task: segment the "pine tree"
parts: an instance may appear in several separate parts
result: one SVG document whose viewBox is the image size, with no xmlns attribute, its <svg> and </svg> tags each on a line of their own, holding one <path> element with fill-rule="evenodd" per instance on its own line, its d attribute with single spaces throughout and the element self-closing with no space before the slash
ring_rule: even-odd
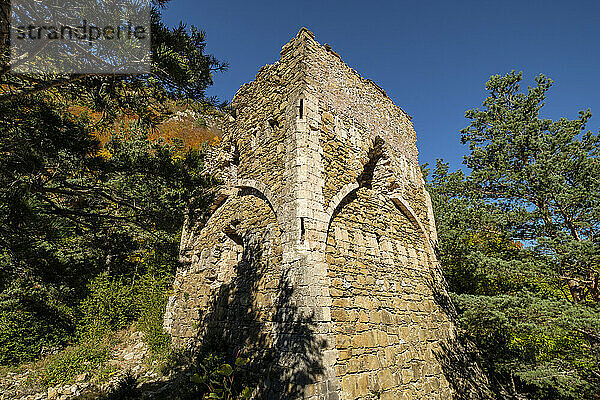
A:
<svg viewBox="0 0 600 400">
<path fill-rule="evenodd" d="M 486 362 L 485 368 L 506 386 L 533 398 L 546 399 L 593 399 L 600 395 L 600 301 L 598 289 L 599 266 L 598 261 L 599 247 L 597 231 L 600 214 L 599 136 L 584 130 L 592 113 L 583 110 L 574 121 L 563 118 L 557 121 L 541 118 L 540 113 L 553 81 L 541 75 L 536 78 L 536 86 L 520 91 L 521 73 L 512 72 L 504 76 L 492 76 L 486 86 L 488 93 L 482 108 L 466 111 L 470 125 L 461 131 L 463 143 L 468 143 L 470 151 L 464 162 L 471 172 L 467 177 L 460 171 L 449 174 L 447 165 L 439 161 L 433 172 L 430 185 L 440 234 L 439 245 L 441 260 L 459 312 L 459 319 L 466 335 L 478 345 Z"/>
<path fill-rule="evenodd" d="M 203 112 L 215 106 L 203 91 L 212 84 L 213 72 L 226 69 L 226 65 L 205 53 L 205 34 L 195 27 L 168 28 L 160 21 L 160 11 L 166 1 L 156 2 L 152 15 L 153 47 L 151 74 L 130 76 L 80 75 L 12 75 L 7 65 L 7 37 L 3 35 L 3 63 L 0 72 L 0 364 L 21 362 L 35 357 L 74 338 L 77 322 L 81 316 L 81 303 L 87 296 L 90 283 L 101 274 L 132 283 L 143 273 L 162 275 L 172 273 L 177 264 L 179 236 L 186 208 L 200 206 L 205 199 L 212 180 L 202 174 L 202 152 L 200 148 L 186 149 L 177 141 L 150 140 L 158 126 L 182 108 Z M 3 1 L 1 10 L 7 16 L 7 3 Z"/>
</svg>

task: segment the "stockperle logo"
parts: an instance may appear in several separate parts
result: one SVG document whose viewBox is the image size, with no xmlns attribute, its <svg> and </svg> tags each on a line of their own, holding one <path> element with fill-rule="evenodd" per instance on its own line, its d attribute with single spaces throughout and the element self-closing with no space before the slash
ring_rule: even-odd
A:
<svg viewBox="0 0 600 400">
<path fill-rule="evenodd" d="M 10 42 L 11 52 L 11 69 L 12 73 L 127 74 L 141 74 L 150 72 L 150 46 L 151 42 L 150 19 L 151 2 L 136 0 L 76 0 L 72 1 L 52 0 L 14 0 L 11 4 Z"/>
</svg>

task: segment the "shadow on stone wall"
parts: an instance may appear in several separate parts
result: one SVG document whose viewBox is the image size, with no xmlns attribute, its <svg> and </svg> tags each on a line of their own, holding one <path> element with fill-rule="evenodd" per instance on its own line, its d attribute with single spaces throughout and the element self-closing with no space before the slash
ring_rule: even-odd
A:
<svg viewBox="0 0 600 400">
<path fill-rule="evenodd" d="M 467 400 L 500 399 L 504 397 L 498 397 L 492 392 L 487 378 L 479 366 L 477 359 L 477 350 L 469 343 L 459 339 L 453 339 L 440 344 L 440 348 L 434 352 L 436 358 L 440 364 L 443 372 L 447 380 L 455 391 L 456 395 L 456 400 Z"/>
<path fill-rule="evenodd" d="M 499 400 L 518 399 L 514 395 L 510 395 L 505 388 L 492 377 L 485 373 L 481 367 L 482 359 L 476 346 L 467 338 L 457 333 L 456 338 L 440 342 L 440 348 L 434 354 L 441 367 L 445 377 L 455 391 L 455 400 Z M 441 272 L 432 270 L 427 285 L 433 295 L 434 301 L 452 321 L 454 326 L 457 326 L 457 312 L 448 293 L 446 282 L 441 277 Z"/>
<path fill-rule="evenodd" d="M 243 252 L 241 261 L 234 267 L 235 275 L 230 283 L 221 285 L 215 294 L 210 308 L 202 317 L 202 327 L 196 341 L 197 347 L 184 354 L 182 358 L 187 365 L 172 376 L 167 382 L 146 384 L 141 386 L 142 393 L 154 392 L 153 399 L 193 399 L 201 398 L 203 388 L 196 389 L 190 378 L 191 374 L 198 372 L 198 363 L 210 354 L 219 354 L 225 357 L 225 362 L 234 363 L 237 354 L 250 359 L 240 376 L 236 376 L 238 385 L 245 384 L 255 389 L 253 399 L 289 399 L 302 398 L 306 390 L 324 371 L 321 359 L 322 351 L 325 345 L 324 340 L 316 338 L 314 316 L 301 313 L 295 301 L 294 289 L 287 272 L 266 271 L 260 241 L 253 234 L 242 234 Z M 274 294 L 273 306 L 257 308 L 255 302 L 260 282 L 265 279 L 278 280 Z"/>
<path fill-rule="evenodd" d="M 442 343 L 440 350 L 435 353 L 436 358 L 442 367 L 444 375 L 455 391 L 457 400 L 526 400 L 526 398 L 498 381 L 493 374 L 484 373 L 480 366 L 481 362 L 479 351 L 475 345 L 466 338 L 460 336 L 456 339 Z"/>
</svg>

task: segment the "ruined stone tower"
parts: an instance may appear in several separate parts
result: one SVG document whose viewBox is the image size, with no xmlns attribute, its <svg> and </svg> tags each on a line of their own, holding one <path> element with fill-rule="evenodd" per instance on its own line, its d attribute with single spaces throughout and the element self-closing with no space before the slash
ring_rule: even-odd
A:
<svg viewBox="0 0 600 400">
<path fill-rule="evenodd" d="M 280 61 L 260 69 L 254 82 L 243 85 L 232 100 L 233 117 L 226 123 L 223 139 L 210 164 L 224 182 L 208 217 L 190 215 L 184 228 L 181 246 L 182 268 L 178 271 L 164 322 L 176 346 L 201 346 L 211 334 L 227 341 L 233 352 L 240 349 L 250 357 L 259 382 L 254 398 L 293 399 L 452 399 L 455 391 L 440 359 L 454 337 L 454 327 L 443 305 L 447 297 L 432 248 L 436 235 L 432 211 L 417 159 L 416 136 L 409 116 L 391 101 L 380 87 L 348 67 L 330 47 L 317 44 L 312 33 L 304 28 L 281 51 Z"/>
</svg>

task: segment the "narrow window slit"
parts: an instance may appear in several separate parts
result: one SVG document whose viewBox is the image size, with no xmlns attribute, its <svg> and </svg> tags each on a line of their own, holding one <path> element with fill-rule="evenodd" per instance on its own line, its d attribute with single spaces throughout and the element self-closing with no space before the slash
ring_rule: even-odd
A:
<svg viewBox="0 0 600 400">
<path fill-rule="evenodd" d="M 299 110 L 299 119 L 303 119 L 303 113 L 304 115 L 303 110 L 304 112 L 303 107 L 303 99 L 300 99 Z"/>
<path fill-rule="evenodd" d="M 300 237 L 302 241 L 304 240 L 305 236 L 305 224 L 304 217 L 301 217 L 300 220 Z"/>
<path fill-rule="evenodd" d="M 240 154 L 238 145 L 236 143 L 233 148 L 232 160 L 232 164 L 238 166 L 239 166 L 240 162 Z"/>
</svg>

